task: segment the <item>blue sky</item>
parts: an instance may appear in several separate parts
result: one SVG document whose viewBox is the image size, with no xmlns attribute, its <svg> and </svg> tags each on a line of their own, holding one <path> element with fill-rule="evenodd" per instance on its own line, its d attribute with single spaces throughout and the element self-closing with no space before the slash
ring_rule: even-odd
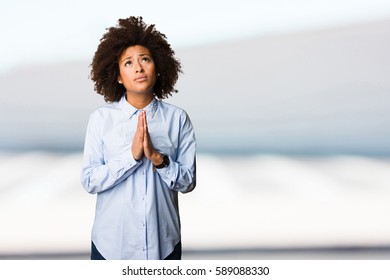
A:
<svg viewBox="0 0 390 280">
<path fill-rule="evenodd" d="M 80 1 L 26 0 L 7 1 L 1 0 L 0 21 L 2 38 L 0 46 L 0 73 L 17 66 L 34 63 L 46 63 L 56 61 L 91 59 L 101 36 L 105 32 L 105 28 L 116 24 L 118 18 L 134 15 L 142 15 L 147 23 L 155 23 L 158 29 L 167 35 L 169 41 L 175 48 L 226 40 L 234 40 L 238 38 L 321 28 L 371 20 L 390 18 L 390 0 L 329 0 L 325 1 L 311 0 L 275 0 L 271 1 L 259 0 L 214 1 L 210 0 L 185 1 L 175 0 L 151 1 L 113 0 L 109 1 L 91 0 Z"/>
</svg>

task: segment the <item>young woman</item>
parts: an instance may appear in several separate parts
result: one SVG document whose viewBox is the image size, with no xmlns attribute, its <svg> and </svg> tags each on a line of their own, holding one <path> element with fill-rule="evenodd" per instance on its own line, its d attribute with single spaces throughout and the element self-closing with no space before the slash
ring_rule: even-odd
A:
<svg viewBox="0 0 390 280">
<path fill-rule="evenodd" d="M 86 134 L 81 182 L 86 191 L 97 195 L 95 218 L 92 233 L 92 246 L 91 259 L 181 259 L 181 244 L 180 221 L 178 205 L 178 192 L 186 193 L 192 191 L 196 184 L 195 136 L 191 122 L 185 111 L 162 101 L 176 91 L 174 87 L 181 69 L 181 64 L 174 56 L 174 52 L 167 41 L 166 36 L 155 29 L 154 25 L 146 25 L 140 17 L 130 17 L 126 19 L 120 19 L 117 26 L 109 28 L 102 38 L 92 61 L 91 79 L 94 81 L 96 93 L 103 95 L 107 104 L 99 108 L 91 114 Z"/>
</svg>

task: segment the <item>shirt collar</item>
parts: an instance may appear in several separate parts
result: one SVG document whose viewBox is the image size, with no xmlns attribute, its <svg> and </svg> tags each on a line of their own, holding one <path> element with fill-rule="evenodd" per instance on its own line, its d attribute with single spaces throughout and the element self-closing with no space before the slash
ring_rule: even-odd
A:
<svg viewBox="0 0 390 280">
<path fill-rule="evenodd" d="M 131 118 L 135 115 L 137 115 L 139 111 L 146 111 L 146 113 L 149 117 L 154 118 L 158 106 L 158 102 L 157 98 L 153 98 L 153 99 L 147 106 L 142 109 L 138 109 L 134 107 L 129 103 L 127 102 L 126 98 L 126 94 L 124 94 L 121 99 L 120 101 L 120 105 L 123 112 L 130 118 Z"/>
</svg>

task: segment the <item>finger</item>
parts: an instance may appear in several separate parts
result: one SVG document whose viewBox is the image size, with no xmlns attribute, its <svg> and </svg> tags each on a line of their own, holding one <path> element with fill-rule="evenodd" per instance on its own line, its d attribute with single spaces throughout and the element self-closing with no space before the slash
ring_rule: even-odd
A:
<svg viewBox="0 0 390 280">
<path fill-rule="evenodd" d="M 146 135 L 148 132 L 148 127 L 146 115 L 146 113 L 145 111 L 143 115 L 144 123 L 144 128 Z"/>
<path fill-rule="evenodd" d="M 150 157 L 154 148 L 153 148 L 152 144 L 148 130 L 147 120 L 146 116 L 146 112 L 145 111 L 143 115 L 144 121 L 144 138 L 143 142 L 144 146 L 145 155 L 148 159 Z"/>
<path fill-rule="evenodd" d="M 145 123 L 143 113 L 143 111 L 141 111 L 139 117 L 139 123 L 141 130 L 140 128 L 140 133 L 142 133 L 144 139 L 145 137 Z"/>
<path fill-rule="evenodd" d="M 144 143 L 145 143 L 147 147 L 149 143 L 148 139 L 149 140 L 148 130 L 146 118 L 146 114 L 147 113 L 143 112 L 143 127 L 144 139 Z"/>
<path fill-rule="evenodd" d="M 142 124 L 142 119 L 140 115 L 139 114 L 138 119 L 137 128 L 134 137 L 133 147 L 135 144 L 135 147 L 139 147 L 139 149 L 142 149 L 144 137 L 144 134 Z"/>
<path fill-rule="evenodd" d="M 138 132 L 140 130 L 141 122 L 141 116 L 139 113 L 137 120 L 137 126 L 136 131 Z"/>
<path fill-rule="evenodd" d="M 143 119 L 142 112 L 141 112 L 138 117 L 138 130 L 140 134 L 140 136 L 143 136 L 144 132 L 144 128 Z"/>
<path fill-rule="evenodd" d="M 146 115 L 145 111 L 142 111 L 142 121 L 143 127 L 145 130 L 146 124 Z"/>
<path fill-rule="evenodd" d="M 134 159 L 139 160 L 142 156 L 144 152 L 143 149 L 144 134 L 143 132 L 142 119 L 141 114 L 139 114 L 138 119 L 137 127 L 132 146 L 132 151 Z"/>
</svg>

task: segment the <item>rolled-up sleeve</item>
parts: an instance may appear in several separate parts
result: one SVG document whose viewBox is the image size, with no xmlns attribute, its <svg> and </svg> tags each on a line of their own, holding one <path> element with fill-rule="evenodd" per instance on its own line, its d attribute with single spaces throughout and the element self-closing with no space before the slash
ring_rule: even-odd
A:
<svg viewBox="0 0 390 280">
<path fill-rule="evenodd" d="M 180 117 L 180 124 L 178 148 L 177 147 L 176 159 L 170 158 L 170 162 L 169 166 L 156 170 L 162 179 L 170 189 L 184 193 L 192 191 L 196 185 L 196 142 L 195 135 L 191 121 L 187 114 L 183 111 Z"/>
</svg>

